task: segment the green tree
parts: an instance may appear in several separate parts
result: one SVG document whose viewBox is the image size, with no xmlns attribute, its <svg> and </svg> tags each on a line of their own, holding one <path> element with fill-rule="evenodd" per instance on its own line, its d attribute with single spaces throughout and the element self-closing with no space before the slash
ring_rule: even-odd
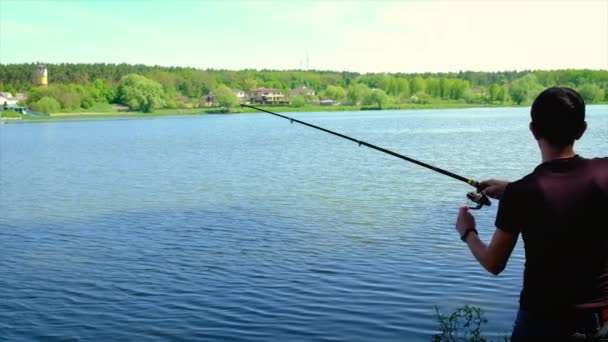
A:
<svg viewBox="0 0 608 342">
<path fill-rule="evenodd" d="M 14 96 L 16 93 L 17 92 L 16 89 L 13 85 L 9 84 L 5 86 L 4 89 L 5 92 L 9 92 L 10 93 Z"/>
<path fill-rule="evenodd" d="M 441 82 L 439 79 L 435 78 L 428 78 L 426 82 L 426 89 L 425 93 L 435 98 L 440 98 L 441 96 Z"/>
<path fill-rule="evenodd" d="M 489 99 L 491 102 L 498 101 L 501 89 L 501 87 L 500 86 L 496 84 L 492 84 L 489 88 L 488 90 L 489 92 Z"/>
<path fill-rule="evenodd" d="M 410 85 L 408 80 L 406 79 L 397 79 L 395 82 L 396 93 L 392 95 L 398 95 L 404 97 L 404 98 L 409 96 L 410 94 Z"/>
<path fill-rule="evenodd" d="M 392 77 L 387 77 L 387 81 L 382 83 L 386 83 L 383 88 L 387 93 L 388 95 L 395 96 L 400 96 L 405 97 L 409 96 L 410 87 L 408 79 Z"/>
<path fill-rule="evenodd" d="M 242 86 L 243 90 L 247 91 L 251 91 L 256 89 L 257 87 L 257 81 L 254 79 L 245 79 L 242 84 Z"/>
<path fill-rule="evenodd" d="M 516 104 L 520 105 L 527 100 L 528 96 L 528 91 L 527 87 L 523 84 L 513 84 L 509 90 L 509 94 L 511 98 Z"/>
<path fill-rule="evenodd" d="M 431 96 L 424 92 L 417 92 L 412 98 L 412 102 L 414 102 L 420 104 L 429 104 L 431 101 Z"/>
<path fill-rule="evenodd" d="M 13 93 L 28 92 L 28 103 L 36 102 L 45 96 L 54 97 L 66 110 L 76 109 L 89 104 L 87 96 L 91 96 L 99 103 L 123 102 L 121 98 L 116 96 L 122 78 L 130 74 L 137 74 L 161 84 L 164 94 L 159 102 L 179 106 L 199 101 L 200 97 L 222 84 L 228 87 L 249 90 L 262 86 L 277 88 L 285 92 L 303 85 L 318 92 L 324 92 L 329 86 L 347 88 L 346 97 L 350 103 L 360 103 L 368 96 L 370 87 L 384 90 L 391 99 L 397 98 L 404 103 L 413 95 L 423 92 L 435 100 L 503 103 L 510 101 L 509 90 L 513 86 L 514 103 L 526 104 L 545 88 L 551 86 L 568 86 L 586 93 L 587 101 L 603 101 L 608 90 L 608 70 L 571 70 L 480 72 L 471 71 L 442 73 L 404 74 L 337 72 L 330 71 L 220 70 L 121 64 L 77 64 L 71 63 L 47 64 L 51 83 L 48 88 L 40 90 L 35 84 L 33 74 L 36 67 L 34 63 L 0 64 L 0 89 Z M 483 96 L 472 95 L 471 88 L 483 90 Z M 601 95 L 595 87 L 584 87 L 594 84 L 604 91 Z M 132 100 L 131 104 L 138 107 L 142 101 Z M 327 95 L 335 97 L 330 90 Z"/>
<path fill-rule="evenodd" d="M 356 83 L 358 84 L 353 84 L 348 88 L 347 95 L 347 99 L 354 104 L 358 104 L 363 101 L 365 100 L 371 91 L 365 84 Z"/>
<path fill-rule="evenodd" d="M 238 98 L 234 92 L 230 88 L 225 85 L 221 85 L 215 89 L 215 94 L 216 100 L 221 107 L 229 108 L 236 105 L 238 102 Z"/>
<path fill-rule="evenodd" d="M 454 88 L 455 79 L 447 78 L 441 78 L 440 82 L 441 92 L 441 98 L 446 100 L 451 98 L 452 94 L 451 93 L 452 88 Z"/>
<path fill-rule="evenodd" d="M 346 92 L 343 87 L 338 86 L 334 86 L 330 85 L 331 86 L 328 86 L 324 93 L 325 97 L 326 97 L 335 101 L 339 101 L 344 99 L 345 97 L 346 99 Z"/>
<path fill-rule="evenodd" d="M 365 104 L 370 105 L 375 104 L 378 108 L 382 109 L 388 102 L 389 98 L 388 96 L 383 90 L 379 89 L 373 89 L 366 98 L 365 100 Z"/>
<path fill-rule="evenodd" d="M 598 86 L 594 84 L 586 84 L 584 85 L 578 89 L 578 91 L 585 101 L 587 103 L 592 103 L 601 101 L 604 97 L 604 91 Z"/>
<path fill-rule="evenodd" d="M 116 96 L 116 92 L 115 88 L 110 85 L 108 81 L 101 79 L 96 79 L 93 83 L 93 89 L 91 90 L 91 94 L 96 102 L 103 102 L 110 103 L 114 102 Z"/>
<path fill-rule="evenodd" d="M 509 94 L 515 103 L 519 105 L 525 103 L 534 98 L 541 92 L 544 88 L 538 81 L 534 74 L 528 74 L 513 81 L 509 90 Z"/>
<path fill-rule="evenodd" d="M 131 109 L 146 112 L 151 112 L 163 104 L 162 98 L 164 94 L 162 86 L 157 82 L 140 75 L 134 74 L 130 74 L 122 77 L 117 93 L 120 102 L 126 105 Z"/>
<path fill-rule="evenodd" d="M 506 87 L 501 86 L 500 85 L 499 90 L 496 95 L 496 101 L 498 101 L 501 103 L 502 103 L 506 102 L 507 98 L 507 94 L 505 88 Z"/>
<path fill-rule="evenodd" d="M 75 110 L 81 108 L 81 104 L 82 96 L 78 93 L 73 91 L 65 90 L 66 91 L 55 94 L 55 98 L 60 102 L 62 109 L 69 110 Z"/>
<path fill-rule="evenodd" d="M 418 76 L 411 80 L 410 88 L 411 92 L 412 93 L 425 92 L 426 90 L 426 81 L 422 77 Z"/>
<path fill-rule="evenodd" d="M 55 99 L 51 97 L 46 96 L 44 97 L 43 97 L 39 100 L 35 102 L 30 104 L 30 108 L 35 111 L 40 112 L 48 113 L 52 113 L 60 111 L 61 107 L 60 103 Z"/>
<path fill-rule="evenodd" d="M 451 86 L 448 90 L 448 99 L 458 100 L 465 99 L 470 96 L 471 89 L 469 81 L 461 79 L 455 79 L 451 81 Z"/>
</svg>

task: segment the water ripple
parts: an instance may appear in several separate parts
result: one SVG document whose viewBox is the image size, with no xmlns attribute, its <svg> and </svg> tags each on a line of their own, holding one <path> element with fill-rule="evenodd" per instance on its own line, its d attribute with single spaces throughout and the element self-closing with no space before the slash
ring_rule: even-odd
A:
<svg viewBox="0 0 608 342">
<path fill-rule="evenodd" d="M 465 202 L 466 186 L 368 149 L 359 149 L 349 143 L 260 114 L 169 119 L 88 121 L 0 126 L 0 289 L 0 341 L 96 341 L 119 340 L 174 341 L 204 340 L 241 341 L 287 340 L 292 341 L 427 341 L 437 328 L 434 305 L 447 312 L 468 303 L 487 309 L 489 335 L 498 337 L 509 332 L 515 313 L 524 257 L 520 242 L 505 272 L 497 277 L 489 275 L 476 263 L 453 229 L 457 207 Z M 475 177 L 520 177 L 537 162 L 535 146 L 522 146 L 523 154 L 505 151 L 503 147 L 527 141 L 527 115 L 519 109 L 293 114 L 310 121 Z M 598 108 L 589 110 L 590 135 L 580 145 L 582 155 L 598 155 L 607 151 L 608 119 Z M 488 239 L 492 234 L 496 206 L 475 213 L 482 238 Z"/>
</svg>

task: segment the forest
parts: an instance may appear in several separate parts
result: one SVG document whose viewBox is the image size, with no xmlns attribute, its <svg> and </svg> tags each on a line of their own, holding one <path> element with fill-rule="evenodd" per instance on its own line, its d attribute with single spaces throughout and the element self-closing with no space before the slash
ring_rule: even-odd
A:
<svg viewBox="0 0 608 342">
<path fill-rule="evenodd" d="M 69 64 L 24 63 L 20 64 L 0 64 L 0 91 L 14 94 L 20 92 L 28 94 L 26 102 L 22 104 L 43 112 L 70 112 L 113 104 L 125 106 L 133 111 L 150 112 L 160 108 L 194 108 L 210 106 L 209 95 L 213 96 L 213 106 L 232 107 L 239 103 L 234 90 L 251 91 L 261 87 L 278 89 L 285 95 L 291 106 L 300 107 L 326 100 L 347 106 L 367 106 L 371 108 L 397 108 L 401 105 L 413 104 L 424 105 L 476 104 L 482 106 L 528 105 L 542 89 L 551 86 L 567 86 L 578 90 L 588 103 L 602 103 L 608 101 L 608 70 L 571 70 L 482 72 L 468 71 L 441 73 L 366 73 L 308 70 L 221 70 L 123 64 Z M 37 86 L 35 71 L 37 66 L 43 64 L 47 67 L 49 85 L 45 87 Z M 315 91 L 305 94 L 292 94 L 293 89 L 303 87 Z"/>
</svg>

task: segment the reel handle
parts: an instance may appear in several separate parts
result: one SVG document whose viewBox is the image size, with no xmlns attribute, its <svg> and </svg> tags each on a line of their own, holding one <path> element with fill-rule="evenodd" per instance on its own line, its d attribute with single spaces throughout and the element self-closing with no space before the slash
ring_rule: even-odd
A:
<svg viewBox="0 0 608 342">
<path fill-rule="evenodd" d="M 491 202 L 488 197 L 480 192 L 470 192 L 466 195 L 469 200 L 470 200 L 475 203 L 477 203 L 477 206 L 473 207 L 469 207 L 469 209 L 476 210 L 481 209 L 484 205 L 487 206 L 491 206 Z"/>
</svg>

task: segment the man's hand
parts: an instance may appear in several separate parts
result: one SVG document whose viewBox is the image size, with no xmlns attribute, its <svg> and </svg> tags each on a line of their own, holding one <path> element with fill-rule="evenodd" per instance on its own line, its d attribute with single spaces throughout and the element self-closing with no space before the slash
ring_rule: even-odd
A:
<svg viewBox="0 0 608 342">
<path fill-rule="evenodd" d="M 491 179 L 480 182 L 480 186 L 483 194 L 488 196 L 492 198 L 500 200 L 502 197 L 506 187 L 510 183 L 507 181 Z"/>
<path fill-rule="evenodd" d="M 471 213 L 470 214 L 469 209 L 466 205 L 462 207 L 460 207 L 455 227 L 460 235 L 464 234 L 467 229 L 472 228 L 476 228 L 475 220 Z"/>
<path fill-rule="evenodd" d="M 496 276 L 503 271 L 518 239 L 518 234 L 509 233 L 500 229 L 496 229 L 489 245 L 487 245 L 475 234 L 469 234 L 465 240 L 466 244 L 469 248 L 476 259 L 486 270 Z M 460 208 L 456 222 L 456 229 L 461 236 L 469 229 L 476 228 L 475 220 L 469 211 L 468 207 L 465 206 Z"/>
</svg>

